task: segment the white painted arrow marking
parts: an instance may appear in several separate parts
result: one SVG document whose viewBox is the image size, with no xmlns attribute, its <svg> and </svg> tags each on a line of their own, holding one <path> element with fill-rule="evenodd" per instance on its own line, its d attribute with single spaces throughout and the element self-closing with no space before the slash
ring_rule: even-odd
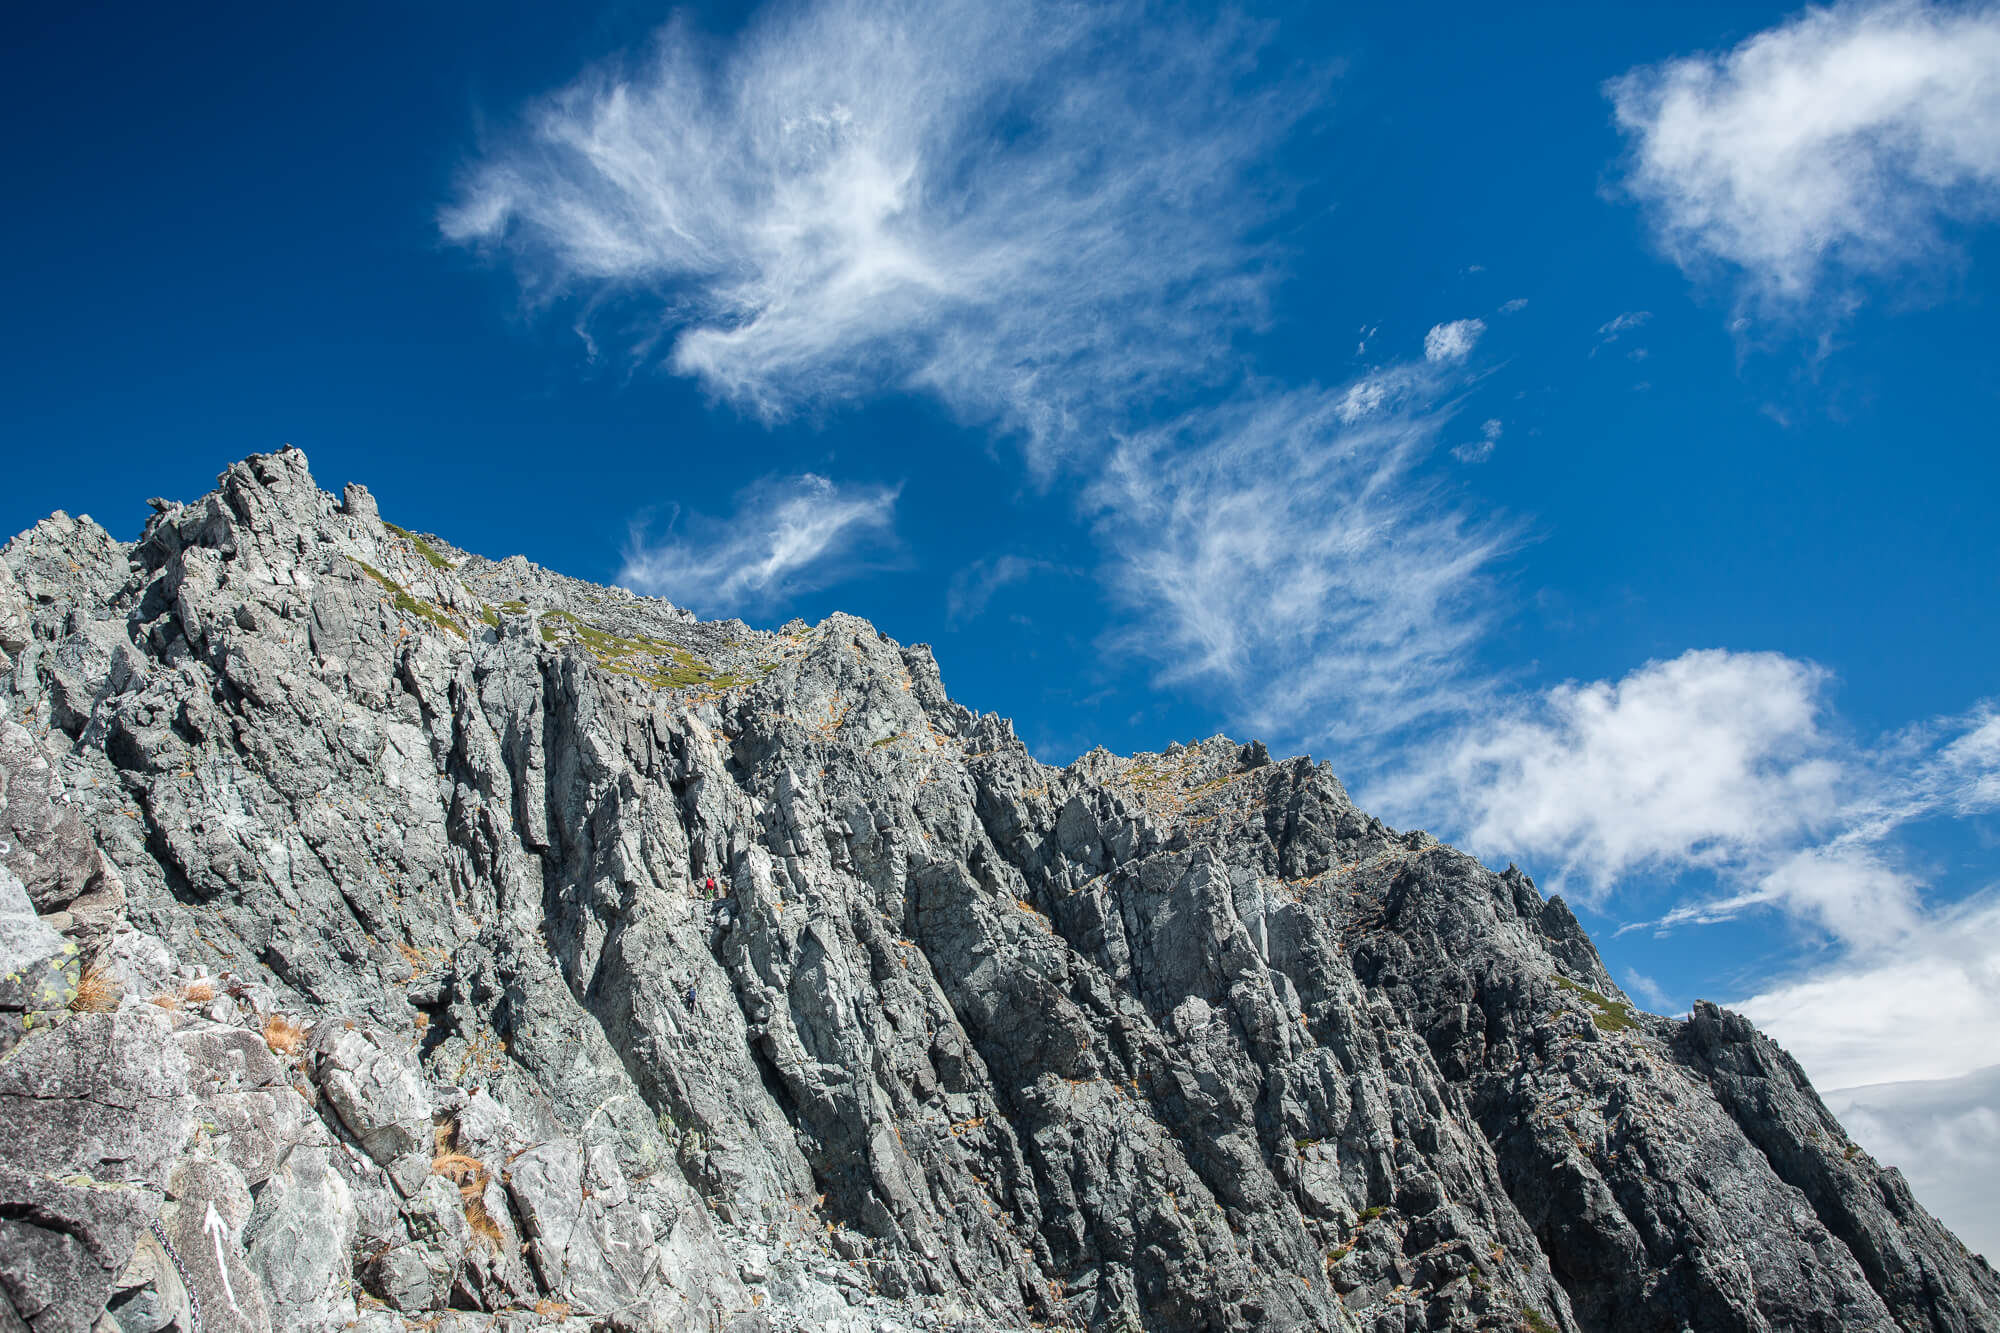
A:
<svg viewBox="0 0 2000 1333">
<path fill-rule="evenodd" d="M 218 1215 L 212 1200 L 207 1203 L 203 1229 L 213 1240 L 219 1271 L 231 1309 L 241 1317 L 242 1313 L 234 1298 L 233 1288 L 229 1278 L 222 1241 L 229 1235 L 229 1225 Z"/>
</svg>

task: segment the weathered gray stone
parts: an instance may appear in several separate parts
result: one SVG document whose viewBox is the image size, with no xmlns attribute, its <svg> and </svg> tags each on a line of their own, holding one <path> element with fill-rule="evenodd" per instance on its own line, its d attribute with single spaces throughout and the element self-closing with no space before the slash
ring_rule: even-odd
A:
<svg viewBox="0 0 2000 1333">
<path fill-rule="evenodd" d="M 39 912 L 63 909 L 89 889 L 92 878 L 99 873 L 99 860 L 89 832 L 70 793 L 63 792 L 48 752 L 26 728 L 8 720 L 0 720 L 0 866 L 20 879 Z"/>
<path fill-rule="evenodd" d="M 59 515 L 7 545 L 0 580 L 0 762 L 8 868 L 126 994 L 119 1014 L 77 1014 L 0 1055 L 0 1218 L 80 1217 L 9 1236 L 0 1287 L 33 1327 L 88 1327 L 108 1301 L 138 1328 L 175 1319 L 177 1271 L 138 1241 L 171 1178 L 166 1234 L 211 1247 L 198 1298 L 227 1273 L 250 1323 L 298 1329 L 599 1327 L 638 1330 L 1090 1327 L 1165 1333 L 1325 1329 L 1985 1329 L 2000 1326 L 2000 1281 L 1841 1133 L 1793 1063 L 1740 1019 L 1701 1006 L 1687 1024 L 1631 1011 L 1570 911 L 1530 882 L 1363 814 L 1327 768 L 1221 738 L 1128 758 L 1095 751 L 1063 770 L 1035 762 L 1006 722 L 952 704 L 928 648 L 899 646 L 851 616 L 766 633 L 393 529 L 359 486 L 335 502 L 291 449 L 234 464 L 193 504 L 162 503 L 132 546 Z"/>
<path fill-rule="evenodd" d="M 135 1242 L 158 1200 L 131 1188 L 97 1184 L 83 1177 L 33 1173 L 17 1169 L 6 1155 L 0 1153 L 0 1325 L 46 1333 L 82 1333 L 93 1328 L 111 1298 L 113 1281 L 128 1266 Z"/>
<path fill-rule="evenodd" d="M 398 1159 L 430 1148 L 430 1100 L 421 1075 L 407 1046 L 372 1027 L 339 1023 L 324 1026 L 315 1041 L 316 1078 L 327 1100 L 354 1137 L 376 1162 L 388 1168 Z"/>
<path fill-rule="evenodd" d="M 9 1030 L 0 1041 L 0 1050 L 21 1030 L 26 1012 L 63 1009 L 74 996 L 80 973 L 76 946 L 43 921 L 36 912 L 21 881 L 5 868 L 0 866 L 0 1020 Z"/>
<path fill-rule="evenodd" d="M 307 1145 L 289 1150 L 263 1185 L 242 1235 L 247 1265 L 260 1278 L 275 1328 L 294 1330 L 342 1328 L 356 1317 L 352 1288 L 355 1205 L 338 1148 Z"/>
<path fill-rule="evenodd" d="M 203 1333 L 270 1333 L 272 1325 L 262 1285 L 245 1261 L 241 1240 L 243 1228 L 251 1215 L 253 1201 L 240 1173 L 225 1162 L 207 1156 L 183 1157 L 172 1169 L 168 1183 L 169 1201 L 162 1210 L 160 1228 L 179 1260 L 178 1270 L 197 1306 Z"/>
<path fill-rule="evenodd" d="M 5 563 L 0 561 L 0 653 L 11 655 L 20 653 L 32 640 L 33 610 Z"/>
<path fill-rule="evenodd" d="M 0 1059 L 0 1160 L 32 1173 L 55 1178 L 82 1176 L 97 1182 L 164 1188 L 169 1166 L 190 1134 L 194 1102 L 189 1090 L 187 1061 L 173 1038 L 169 1016 L 150 1005 L 115 1014 L 76 1014 L 54 1027 L 32 1033 Z"/>
</svg>

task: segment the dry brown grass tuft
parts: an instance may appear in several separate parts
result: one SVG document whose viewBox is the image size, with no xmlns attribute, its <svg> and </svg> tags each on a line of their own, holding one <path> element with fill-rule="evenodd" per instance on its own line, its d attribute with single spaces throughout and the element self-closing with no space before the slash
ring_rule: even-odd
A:
<svg viewBox="0 0 2000 1333">
<path fill-rule="evenodd" d="M 181 997 L 176 994 L 161 994 L 150 998 L 150 1003 L 171 1013 L 179 1010 L 181 1006 Z"/>
<path fill-rule="evenodd" d="M 194 981 L 185 987 L 182 993 L 183 1001 L 192 1004 L 205 1004 L 214 1000 L 216 993 L 215 986 L 211 980 L 204 978 Z"/>
<path fill-rule="evenodd" d="M 266 1019 L 262 1032 L 268 1047 L 275 1053 L 290 1054 L 296 1051 L 303 1043 L 308 1033 L 308 1028 L 282 1015 L 274 1013 Z"/>
<path fill-rule="evenodd" d="M 534 1308 L 536 1314 L 550 1318 L 567 1318 L 570 1308 L 568 1304 L 548 1299 L 538 1300 Z"/>
<path fill-rule="evenodd" d="M 464 1214 L 475 1239 L 485 1242 L 495 1250 L 499 1250 L 505 1242 L 505 1234 L 487 1211 L 481 1198 L 475 1195 L 464 1202 Z"/>
<path fill-rule="evenodd" d="M 441 1154 L 432 1159 L 432 1173 L 452 1179 L 459 1187 L 462 1194 L 476 1193 L 483 1188 L 486 1172 L 483 1164 L 475 1158 L 465 1154 L 453 1152 Z"/>
<path fill-rule="evenodd" d="M 102 965 L 94 964 L 83 970 L 75 993 L 68 1006 L 73 1012 L 104 1013 L 116 1011 L 123 991 L 112 972 Z"/>
</svg>

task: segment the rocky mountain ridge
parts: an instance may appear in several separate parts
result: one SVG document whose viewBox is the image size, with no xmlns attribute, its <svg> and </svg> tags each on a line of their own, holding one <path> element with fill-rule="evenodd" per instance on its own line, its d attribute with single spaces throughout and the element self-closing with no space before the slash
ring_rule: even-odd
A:
<svg viewBox="0 0 2000 1333">
<path fill-rule="evenodd" d="M 194 504 L 160 502 L 134 544 L 58 513 L 0 551 L 0 1327 L 38 1330 L 404 1329 L 875 1330 L 1975 1330 L 2000 1328 L 2000 1280 L 1845 1136 L 1793 1061 L 1740 1017 L 1700 1004 L 1687 1022 L 1638 1012 L 1559 898 L 1357 810 L 1328 767 L 1220 739 L 1129 759 L 1095 751 L 1063 770 L 1034 761 L 1003 720 L 952 703 L 928 648 L 899 646 L 850 616 L 763 633 L 387 525 L 364 487 L 326 495 L 291 449 L 236 463 Z"/>
</svg>

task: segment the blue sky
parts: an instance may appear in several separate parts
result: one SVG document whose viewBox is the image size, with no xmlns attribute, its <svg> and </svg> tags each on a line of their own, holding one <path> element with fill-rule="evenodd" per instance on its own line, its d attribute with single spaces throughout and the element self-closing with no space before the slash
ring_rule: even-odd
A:
<svg viewBox="0 0 2000 1333">
<path fill-rule="evenodd" d="M 1622 984 L 1665 1013 L 1701 996 L 1738 1004 L 1772 1029 L 1975 1246 L 2000 1249 L 2000 1218 L 1954 1183 L 2000 1171 L 1991 1064 L 2000 1048 L 2000 725 L 1994 293 L 2000 250 L 2000 17 L 1993 8 L 1679 6 L 1386 12 L 826 3 L 756 7 L 362 5 L 323 15 L 255 7 L 76 6 L 19 19 L 0 93 L 15 126 L 1 283 L 6 532 L 61 506 L 134 536 L 148 495 L 194 496 L 228 460 L 288 441 L 308 449 L 323 485 L 365 480 L 400 524 L 765 625 L 847 609 L 935 650 L 961 700 L 1009 715 L 1042 758 L 1150 748 L 1220 730 L 1328 758 L 1370 809 L 1522 866 L 1575 903 Z"/>
</svg>

